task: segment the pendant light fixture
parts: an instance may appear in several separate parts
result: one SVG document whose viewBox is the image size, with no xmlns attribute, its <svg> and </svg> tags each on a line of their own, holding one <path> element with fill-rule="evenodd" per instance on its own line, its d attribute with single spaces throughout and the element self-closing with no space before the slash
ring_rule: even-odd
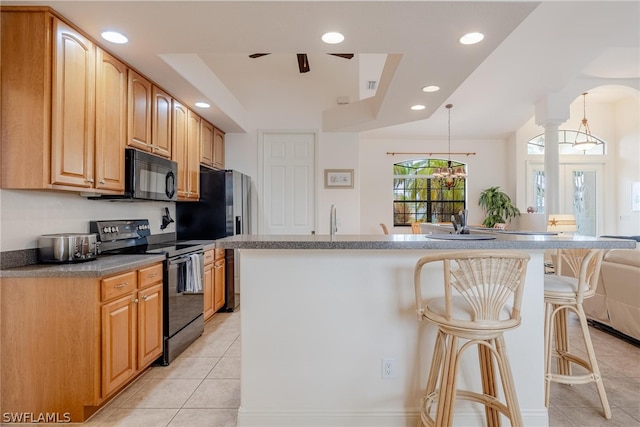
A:
<svg viewBox="0 0 640 427">
<path fill-rule="evenodd" d="M 577 131 L 575 140 L 573 146 L 575 149 L 583 151 L 585 153 L 590 150 L 599 145 L 598 140 L 592 136 L 586 115 L 586 98 L 587 92 L 582 93 L 583 97 L 583 117 Z M 584 140 L 579 140 L 580 136 L 584 136 Z"/>
<path fill-rule="evenodd" d="M 448 159 L 446 168 L 438 168 L 433 174 L 434 177 L 440 181 L 441 187 L 455 187 L 458 182 L 465 179 L 467 175 L 464 166 L 458 166 L 454 168 L 452 165 L 451 156 L 451 109 L 454 104 L 448 104 L 444 107 L 448 109 Z"/>
</svg>

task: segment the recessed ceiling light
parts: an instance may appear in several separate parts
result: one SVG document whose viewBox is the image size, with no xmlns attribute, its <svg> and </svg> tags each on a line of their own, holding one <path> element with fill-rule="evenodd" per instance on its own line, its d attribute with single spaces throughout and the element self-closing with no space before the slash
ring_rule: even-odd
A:
<svg viewBox="0 0 640 427">
<path fill-rule="evenodd" d="M 419 105 L 415 105 L 411 106 L 411 109 L 415 111 L 424 110 L 426 107 L 423 105 L 417 104 Z"/>
<path fill-rule="evenodd" d="M 464 35 L 459 39 L 460 43 L 467 45 L 474 44 L 478 43 L 484 39 L 484 35 L 481 33 L 477 32 L 473 32 Z"/>
<path fill-rule="evenodd" d="M 102 38 L 110 42 L 118 44 L 124 44 L 128 42 L 128 38 L 124 35 L 118 32 L 112 31 L 105 31 L 101 33 Z"/>
<path fill-rule="evenodd" d="M 426 86 L 422 88 L 422 91 L 427 93 L 436 92 L 440 90 L 440 88 L 439 86 L 431 85 L 430 86 Z"/>
<path fill-rule="evenodd" d="M 335 32 L 326 32 L 322 37 L 322 41 L 328 44 L 336 44 L 340 43 L 344 41 L 344 37 L 341 33 Z"/>
<path fill-rule="evenodd" d="M 194 104 L 196 107 L 203 108 L 209 108 L 210 106 L 210 104 L 205 102 L 197 102 Z"/>
</svg>

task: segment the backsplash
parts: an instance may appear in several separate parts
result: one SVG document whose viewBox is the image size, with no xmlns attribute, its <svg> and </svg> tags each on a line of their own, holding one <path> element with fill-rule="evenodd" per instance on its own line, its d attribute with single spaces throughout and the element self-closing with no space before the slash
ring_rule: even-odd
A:
<svg viewBox="0 0 640 427">
<path fill-rule="evenodd" d="M 175 233 L 175 223 L 169 224 L 167 228 L 161 231 L 162 217 L 167 206 L 172 218 L 175 218 L 175 203 L 143 201 L 127 202 L 114 202 L 98 200 L 89 200 L 74 193 L 46 191 L 10 190 L 0 190 L 0 252 L 37 248 L 37 237 L 44 234 L 78 232 L 85 233 L 89 231 L 89 221 L 113 219 L 149 219 L 152 234 Z"/>
</svg>

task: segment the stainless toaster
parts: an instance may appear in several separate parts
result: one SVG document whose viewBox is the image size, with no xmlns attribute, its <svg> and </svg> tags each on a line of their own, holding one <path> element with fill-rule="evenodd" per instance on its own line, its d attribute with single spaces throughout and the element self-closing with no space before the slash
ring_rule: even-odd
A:
<svg viewBox="0 0 640 427">
<path fill-rule="evenodd" d="M 95 259 L 98 254 L 97 234 L 93 233 L 60 233 L 40 236 L 38 240 L 38 257 L 41 262 L 64 263 L 81 262 Z"/>
</svg>

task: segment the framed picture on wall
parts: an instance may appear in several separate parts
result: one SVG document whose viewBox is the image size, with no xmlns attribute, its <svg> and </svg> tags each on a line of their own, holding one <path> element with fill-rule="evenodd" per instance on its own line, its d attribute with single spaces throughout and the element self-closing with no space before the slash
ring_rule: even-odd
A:
<svg viewBox="0 0 640 427">
<path fill-rule="evenodd" d="M 354 174 L 354 169 L 324 169 L 324 187 L 328 189 L 347 188 L 353 188 L 354 186 L 353 182 Z"/>
</svg>

